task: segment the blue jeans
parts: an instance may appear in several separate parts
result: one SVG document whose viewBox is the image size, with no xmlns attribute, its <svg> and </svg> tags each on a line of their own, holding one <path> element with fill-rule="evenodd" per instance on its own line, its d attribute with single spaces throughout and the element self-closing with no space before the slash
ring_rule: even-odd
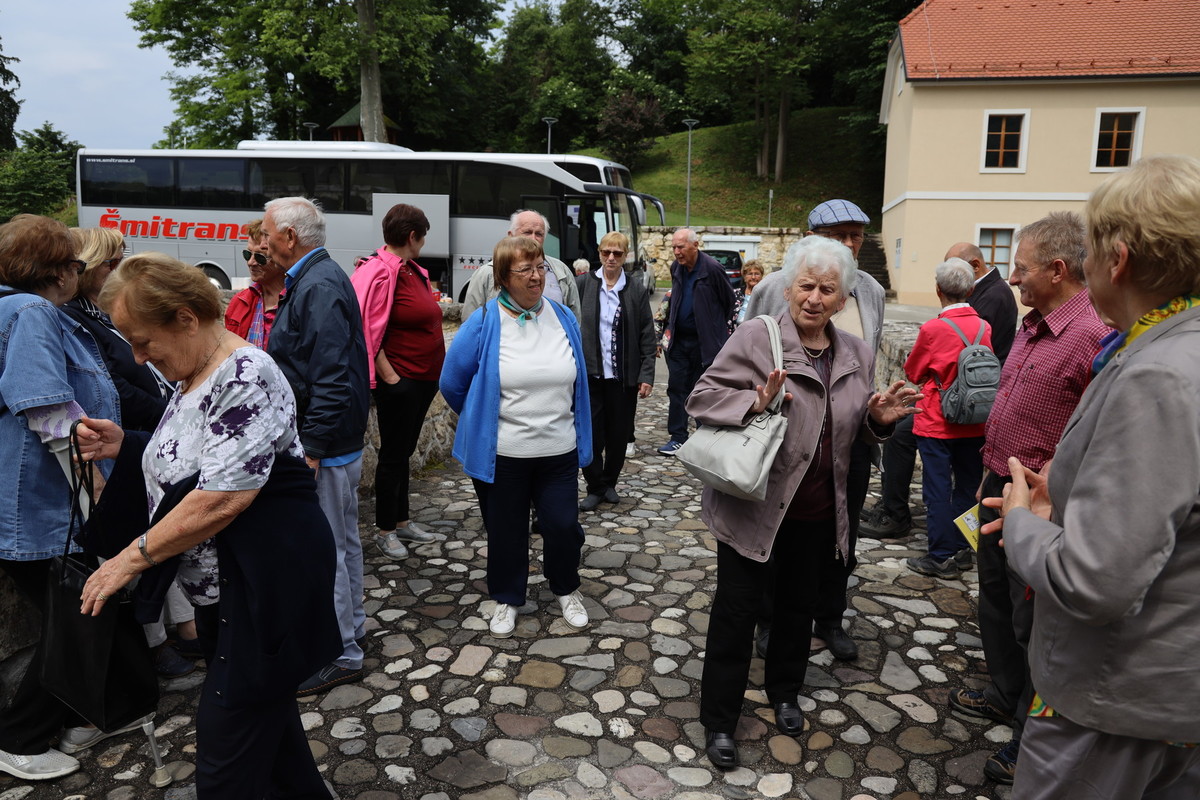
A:
<svg viewBox="0 0 1200 800">
<path fill-rule="evenodd" d="M 488 542 L 487 577 L 489 595 L 498 602 L 520 607 L 525 604 L 529 573 L 529 534 L 531 501 L 536 511 L 543 543 L 543 570 L 554 595 L 568 595 L 580 587 L 578 569 L 584 534 L 578 522 L 578 455 L 575 449 L 565 454 L 531 458 L 497 456 L 493 482 L 473 481 L 479 499 Z"/>
<path fill-rule="evenodd" d="M 969 546 L 954 524 L 954 519 L 972 507 L 982 478 L 982 455 L 983 437 L 945 439 L 917 436 L 917 445 L 923 462 L 923 499 L 927 509 L 927 522 L 929 554 L 938 561 L 943 561 Z"/>
<path fill-rule="evenodd" d="M 673 335 L 666 357 L 669 375 L 667 391 L 668 399 L 668 414 L 667 427 L 671 439 L 681 443 L 688 439 L 688 415 L 685 404 L 706 366 L 701 363 L 700 342 L 695 334 L 688 336 Z"/>
<path fill-rule="evenodd" d="M 337 558 L 333 598 L 344 648 L 343 656 L 333 662 L 343 669 L 360 669 L 364 653 L 354 639 L 364 634 L 365 614 L 363 603 L 363 551 L 358 529 L 358 508 L 357 489 L 361 475 L 362 457 L 344 466 L 322 466 L 317 473 L 317 490 L 319 503 L 332 529 Z"/>
</svg>

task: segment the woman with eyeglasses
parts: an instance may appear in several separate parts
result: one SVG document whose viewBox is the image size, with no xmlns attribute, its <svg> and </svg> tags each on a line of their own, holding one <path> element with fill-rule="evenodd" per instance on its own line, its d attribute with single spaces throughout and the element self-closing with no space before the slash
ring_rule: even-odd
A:
<svg viewBox="0 0 1200 800">
<path fill-rule="evenodd" d="M 542 297 L 547 266 L 541 246 L 532 238 L 506 237 L 494 249 L 494 279 L 500 294 L 472 313 L 449 346 L 439 386 L 449 406 L 459 415 L 453 453 L 474 482 L 487 534 L 487 584 L 494 603 L 488 628 L 494 638 L 507 638 L 515 632 L 518 610 L 525 604 L 529 573 L 530 504 L 535 508 L 544 545 L 544 572 L 568 628 L 579 631 L 590 621 L 580 594 L 578 568 L 584 535 L 577 518 L 577 475 L 592 459 L 590 414 L 584 357 L 578 324 L 570 309 Z M 536 622 L 524 628 L 526 634 L 537 632 Z"/>
<path fill-rule="evenodd" d="M 270 332 L 285 286 L 285 270 L 270 259 L 261 219 L 256 219 L 246 224 L 247 247 L 241 251 L 252 281 L 250 286 L 234 295 L 227 306 L 225 314 L 225 325 L 226 329 L 265 351 L 267 347 Z"/>
<path fill-rule="evenodd" d="M 0 568 L 35 609 L 44 610 L 51 559 L 66 545 L 69 524 L 68 435 L 72 423 L 86 415 L 119 419 L 118 395 L 93 338 L 83 326 L 57 309 L 75 296 L 86 262 L 76 258 L 76 246 L 66 225 L 45 217 L 23 214 L 0 226 L 0 393 L 5 413 L 0 413 L 0 481 L 6 488 L 7 502 L 0 504 Z M 39 643 L 9 705 L 0 711 L 0 771 L 27 780 L 47 780 L 70 774 L 79 768 L 78 760 L 49 745 L 64 726 L 79 725 L 83 721 L 41 685 L 42 648 Z M 101 464 L 101 474 L 107 477 L 112 468 Z"/>
<path fill-rule="evenodd" d="M 76 254 L 87 266 L 79 278 L 76 296 L 61 307 L 63 311 L 82 325 L 94 338 L 119 394 L 122 425 L 127 429 L 151 432 L 157 427 L 173 389 L 171 385 L 147 365 L 139 365 L 133 356 L 131 347 L 117 331 L 110 318 L 97 304 L 101 289 L 111 273 L 117 269 L 123 258 L 124 239 L 119 230 L 111 228 L 71 229 L 76 246 Z"/>
<path fill-rule="evenodd" d="M 602 503 L 619 503 L 616 484 L 624 464 L 626 448 L 638 399 L 650 396 L 654 378 L 656 341 L 648 290 L 644 283 L 627 275 L 624 269 L 629 240 L 622 232 L 609 232 L 600 241 L 601 268 L 577 277 L 581 308 L 580 322 L 591 409 L 592 435 L 592 461 L 583 471 L 586 483 L 586 495 L 579 505 L 581 511 L 592 511 Z"/>
</svg>

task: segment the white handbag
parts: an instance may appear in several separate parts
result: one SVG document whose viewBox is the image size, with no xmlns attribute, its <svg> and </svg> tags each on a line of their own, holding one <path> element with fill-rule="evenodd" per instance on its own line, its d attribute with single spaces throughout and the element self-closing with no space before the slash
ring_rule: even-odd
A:
<svg viewBox="0 0 1200 800">
<path fill-rule="evenodd" d="M 784 391 L 782 387 L 764 411 L 742 426 L 700 426 L 676 452 L 676 456 L 692 474 L 708 487 L 738 498 L 759 501 L 765 499 L 770 471 L 787 429 L 787 418 L 780 413 Z M 767 325 L 775 369 L 784 369 L 780 327 L 775 317 L 762 314 L 759 318 Z"/>
</svg>

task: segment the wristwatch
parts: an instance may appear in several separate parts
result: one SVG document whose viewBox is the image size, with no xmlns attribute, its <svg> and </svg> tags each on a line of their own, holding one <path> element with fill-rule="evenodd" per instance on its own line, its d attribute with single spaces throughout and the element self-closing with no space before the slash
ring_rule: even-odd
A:
<svg viewBox="0 0 1200 800">
<path fill-rule="evenodd" d="M 150 566 L 157 566 L 159 562 L 155 561 L 147 552 L 147 538 L 148 534 L 144 533 L 138 540 L 137 546 L 141 555 Z"/>
</svg>

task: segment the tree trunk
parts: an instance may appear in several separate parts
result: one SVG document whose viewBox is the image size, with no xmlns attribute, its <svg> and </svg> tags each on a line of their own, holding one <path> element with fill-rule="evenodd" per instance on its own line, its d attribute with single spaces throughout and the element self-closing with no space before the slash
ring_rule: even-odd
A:
<svg viewBox="0 0 1200 800">
<path fill-rule="evenodd" d="M 775 160 L 774 180 L 776 184 L 781 184 L 786 161 L 787 151 L 788 128 L 790 117 L 790 94 L 786 87 L 781 90 Z"/>
<path fill-rule="evenodd" d="M 360 110 L 360 123 L 365 141 L 374 142 L 387 142 L 387 134 L 383 117 L 380 66 L 377 46 L 375 45 L 376 24 L 375 0 L 355 0 L 360 37 L 360 75 L 361 87 Z"/>
</svg>

